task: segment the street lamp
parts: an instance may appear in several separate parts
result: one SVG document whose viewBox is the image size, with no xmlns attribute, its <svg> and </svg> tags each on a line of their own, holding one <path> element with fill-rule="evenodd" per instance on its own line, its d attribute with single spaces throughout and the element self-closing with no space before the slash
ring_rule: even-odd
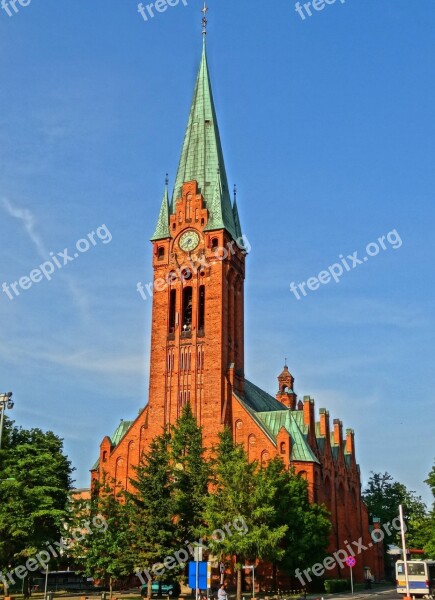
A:
<svg viewBox="0 0 435 600">
<path fill-rule="evenodd" d="M 15 403 L 11 399 L 13 395 L 11 391 L 7 393 L 0 393 L 0 450 L 1 448 L 2 437 L 4 418 L 4 413 L 6 408 L 12 409 Z"/>
</svg>

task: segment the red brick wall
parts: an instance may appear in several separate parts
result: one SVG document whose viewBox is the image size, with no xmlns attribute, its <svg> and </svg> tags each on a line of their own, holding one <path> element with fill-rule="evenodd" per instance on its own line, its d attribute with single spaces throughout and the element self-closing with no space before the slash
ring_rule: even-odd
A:
<svg viewBox="0 0 435 600">
<path fill-rule="evenodd" d="M 359 471 L 356 464 L 353 431 L 344 442 L 341 422 L 335 419 L 333 431 L 334 442 L 339 448 L 338 459 L 333 461 L 329 436 L 329 413 L 323 410 L 320 415 L 320 435 L 325 435 L 325 448 L 322 454 L 317 449 L 314 401 L 306 396 L 303 405 L 304 423 L 308 428 L 307 440 L 320 463 L 311 462 L 291 463 L 291 440 L 287 431 L 282 429 L 274 442 L 232 393 L 243 394 L 244 377 L 244 298 L 245 256 L 225 231 L 206 232 L 208 213 L 196 182 L 184 183 L 181 198 L 177 201 L 175 214 L 170 217 L 171 238 L 153 243 L 154 284 L 151 335 L 149 402 L 115 449 L 107 436 L 101 443 L 99 468 L 92 472 L 92 480 L 100 480 L 104 471 L 116 481 L 116 489 L 132 489 L 131 482 L 143 451 L 148 449 L 150 441 L 161 432 L 164 426 L 175 423 L 184 404 L 189 401 L 198 420 L 203 427 L 205 446 L 209 448 L 218 442 L 218 434 L 226 424 L 232 427 L 235 440 L 244 444 L 250 459 L 263 464 L 275 455 L 281 456 L 287 466 L 291 466 L 308 481 L 310 500 L 325 504 L 331 514 L 332 528 L 329 551 L 333 552 L 362 537 L 368 546 L 370 542 L 367 511 L 361 500 Z M 355 570 L 356 581 L 362 579 L 364 565 L 370 566 L 378 578 L 383 567 L 378 545 L 359 558 Z M 200 239 L 199 245 L 189 255 L 179 247 L 180 234 L 191 229 L 196 230 Z M 192 287 L 192 318 L 187 330 L 183 331 L 183 289 Z M 205 287 L 205 327 L 200 331 L 198 318 L 200 286 Z M 176 324 L 171 330 L 169 319 L 171 289 L 176 291 Z M 191 270 L 191 278 L 167 277 L 185 267 Z M 214 244 L 225 249 L 226 258 L 219 260 Z M 336 570 L 328 574 L 347 576 L 347 570 Z M 352 460 L 345 462 L 345 448 Z M 291 397 L 289 404 L 294 405 L 296 398 Z"/>
</svg>

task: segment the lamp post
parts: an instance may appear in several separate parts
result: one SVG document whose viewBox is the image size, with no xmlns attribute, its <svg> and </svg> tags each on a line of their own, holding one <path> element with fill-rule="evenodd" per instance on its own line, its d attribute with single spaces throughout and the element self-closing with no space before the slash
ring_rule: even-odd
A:
<svg viewBox="0 0 435 600">
<path fill-rule="evenodd" d="M 405 574 L 406 594 L 403 600 L 411 600 L 410 592 L 409 577 L 408 570 L 407 555 L 405 535 L 405 527 L 403 510 L 403 506 L 399 504 L 399 514 L 401 529 L 401 534 L 402 546 L 404 569 Z"/>
<path fill-rule="evenodd" d="M 2 436 L 4 420 L 4 413 L 6 408 L 12 409 L 15 403 L 11 399 L 12 395 L 12 391 L 7 393 L 0 393 L 0 448 L 1 450 Z"/>
</svg>

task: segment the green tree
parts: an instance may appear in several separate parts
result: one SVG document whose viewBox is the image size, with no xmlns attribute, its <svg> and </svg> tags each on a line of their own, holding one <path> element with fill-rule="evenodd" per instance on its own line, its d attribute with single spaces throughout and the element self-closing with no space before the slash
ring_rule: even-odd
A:
<svg viewBox="0 0 435 600">
<path fill-rule="evenodd" d="M 406 523 L 408 540 L 410 543 L 418 534 L 418 523 L 425 518 L 427 511 L 426 506 L 420 497 L 416 495 L 414 491 L 408 490 L 404 484 L 394 480 L 390 474 L 386 473 L 372 473 L 366 488 L 363 494 L 363 498 L 367 505 L 371 517 L 377 517 L 381 519 L 381 523 L 390 523 L 399 515 L 399 505 L 402 504 Z M 393 529 L 390 536 L 387 532 L 385 539 L 385 549 L 387 550 L 387 544 L 393 544 L 400 545 L 400 532 Z"/>
<path fill-rule="evenodd" d="M 435 464 L 425 482 L 430 487 L 433 497 L 432 509 L 425 516 L 415 520 L 413 524 L 414 538 L 412 541 L 414 546 L 419 548 L 423 548 L 427 557 L 433 560 L 435 559 Z"/>
<path fill-rule="evenodd" d="M 174 514 L 177 525 L 177 537 L 180 542 L 197 539 L 203 520 L 203 513 L 208 490 L 208 486 L 210 474 L 209 463 L 205 458 L 202 435 L 202 430 L 198 425 L 189 403 L 184 407 L 180 417 L 172 431 L 172 438 L 170 444 L 171 461 L 174 474 Z"/>
<path fill-rule="evenodd" d="M 143 455 L 140 465 L 136 468 L 136 478 L 131 480 L 137 492 L 128 495 L 128 503 L 131 508 L 130 513 L 130 527 L 133 533 L 129 549 L 136 570 L 142 571 L 141 578 L 145 573 L 148 581 L 148 598 L 151 598 L 151 575 L 158 579 L 158 571 L 152 571 L 153 565 L 161 563 L 174 552 L 176 544 L 176 524 L 174 518 L 175 501 L 174 496 L 174 478 L 170 450 L 171 434 L 165 432 L 152 441 L 148 452 Z"/>
<path fill-rule="evenodd" d="M 283 525 L 288 526 L 286 532 L 278 547 L 283 553 L 276 556 L 270 555 L 274 569 L 274 586 L 276 590 L 276 573 L 277 567 L 289 574 L 293 574 L 297 568 L 303 569 L 317 562 L 322 562 L 328 545 L 331 526 L 330 515 L 324 506 L 309 502 L 308 489 L 308 482 L 295 474 L 293 470 L 287 470 L 280 457 L 275 457 L 259 474 L 271 482 L 274 495 L 271 500 L 274 507 L 274 526 Z"/>
<path fill-rule="evenodd" d="M 63 450 L 63 441 L 51 431 L 44 432 L 39 429 L 26 430 L 15 426 L 10 420 L 5 419 L 2 448 L 0 452 L 0 564 L 1 570 L 10 565 L 14 567 L 25 562 L 36 555 L 40 550 L 46 550 L 46 544 L 54 544 L 60 541 L 64 531 L 64 523 L 68 518 L 69 491 L 72 484 L 71 476 L 72 470 L 71 464 Z"/>
<path fill-rule="evenodd" d="M 282 564 L 290 559 L 291 553 L 286 547 L 286 539 L 293 539 L 290 530 L 292 526 L 291 517 L 298 512 L 295 508 L 288 517 L 279 511 L 289 507 L 282 497 L 285 493 L 292 492 L 294 501 L 299 501 L 296 490 L 303 494 L 303 501 L 298 507 L 301 512 L 307 508 L 312 515 L 319 514 L 320 519 L 306 519 L 304 523 L 314 529 L 306 534 L 314 534 L 315 525 L 319 524 L 322 532 L 320 550 L 316 547 L 316 551 L 322 553 L 327 543 L 327 524 L 323 521 L 325 514 L 322 510 L 318 509 L 311 512 L 309 508 L 306 485 L 297 480 L 294 475 L 285 474 L 284 464 L 279 459 L 273 460 L 263 469 L 255 462 L 250 462 L 243 446 L 234 443 L 230 429 L 225 429 L 220 438 L 216 458 L 213 462 L 213 478 L 212 491 L 207 498 L 205 513 L 206 527 L 204 531 L 208 545 L 214 553 L 222 556 L 235 556 L 235 569 L 237 573 L 237 599 L 240 600 L 242 589 L 242 569 L 246 561 L 267 560 L 277 564 Z M 242 521 L 244 527 L 231 535 L 210 535 L 215 530 L 227 531 L 226 526 Z M 299 551 L 306 561 L 306 548 Z M 300 513 L 299 520 L 304 522 L 304 517 Z M 297 547 L 301 540 L 294 540 Z M 306 538 L 304 543 L 309 546 Z"/>
<path fill-rule="evenodd" d="M 69 521 L 69 531 L 70 543 L 69 554 L 74 558 L 79 570 L 89 577 L 103 581 L 110 590 L 110 597 L 112 597 L 114 584 L 117 579 L 131 574 L 133 567 L 128 549 L 131 540 L 129 505 L 125 503 L 124 494 L 114 495 L 115 482 L 105 478 L 101 483 L 94 485 L 91 501 L 74 501 L 72 505 L 71 517 Z M 89 524 L 84 526 L 84 520 Z"/>
</svg>

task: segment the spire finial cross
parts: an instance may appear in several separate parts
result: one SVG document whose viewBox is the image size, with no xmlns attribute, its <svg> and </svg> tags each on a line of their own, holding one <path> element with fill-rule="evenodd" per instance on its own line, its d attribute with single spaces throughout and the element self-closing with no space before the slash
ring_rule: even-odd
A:
<svg viewBox="0 0 435 600">
<path fill-rule="evenodd" d="M 166 173 L 165 182 L 165 186 L 168 187 L 169 183 L 169 177 L 168 173 Z"/>
<path fill-rule="evenodd" d="M 207 32 L 207 27 L 208 21 L 206 17 L 206 13 L 208 12 L 208 8 L 206 4 L 206 0 L 204 0 L 204 5 L 202 11 L 203 15 L 202 22 L 202 30 L 203 42 L 205 43 Z"/>
</svg>

